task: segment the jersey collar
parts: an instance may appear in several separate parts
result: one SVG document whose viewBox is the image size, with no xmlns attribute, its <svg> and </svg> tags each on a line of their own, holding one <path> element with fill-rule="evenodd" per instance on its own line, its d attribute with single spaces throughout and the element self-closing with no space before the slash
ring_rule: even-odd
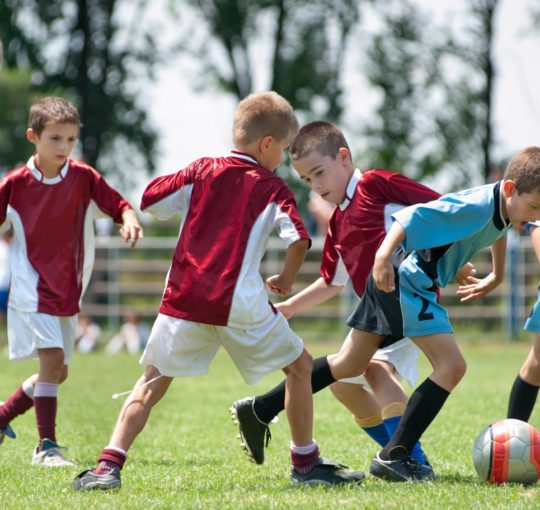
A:
<svg viewBox="0 0 540 510">
<path fill-rule="evenodd" d="M 60 171 L 58 175 L 52 178 L 46 178 L 36 166 L 33 154 L 28 161 L 26 165 L 31 173 L 37 181 L 48 185 L 52 185 L 56 184 L 60 182 L 64 179 L 67 174 L 69 167 L 69 157 L 66 162 Z"/>
<path fill-rule="evenodd" d="M 257 165 L 259 165 L 259 164 L 256 159 L 251 156 L 248 154 L 233 150 L 232 149 L 228 157 L 233 157 L 243 159 L 251 162 Z"/>
<path fill-rule="evenodd" d="M 347 186 L 345 199 L 339 205 L 340 210 L 345 210 L 349 204 L 353 197 L 357 186 L 362 177 L 362 172 L 358 169 L 356 169 L 351 177 Z"/>
</svg>

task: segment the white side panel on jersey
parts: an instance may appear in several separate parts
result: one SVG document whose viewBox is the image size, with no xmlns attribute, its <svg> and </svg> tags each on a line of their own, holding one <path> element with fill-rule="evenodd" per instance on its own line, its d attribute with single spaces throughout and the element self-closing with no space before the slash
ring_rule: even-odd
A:
<svg viewBox="0 0 540 510">
<path fill-rule="evenodd" d="M 39 276 L 28 259 L 26 240 L 22 221 L 17 211 L 10 205 L 8 205 L 6 216 L 12 224 L 14 233 L 11 248 L 10 260 L 11 282 L 9 297 L 9 306 L 22 311 L 29 312 L 33 312 L 37 311 L 38 305 L 38 291 L 37 291 Z"/>
<path fill-rule="evenodd" d="M 179 212 L 185 216 L 188 210 L 191 198 L 193 187 L 193 183 L 185 186 L 145 209 L 145 212 L 148 212 L 161 220 L 166 220 L 170 218 L 175 214 Z"/>
<path fill-rule="evenodd" d="M 394 203 L 390 203 L 385 205 L 384 212 L 384 216 L 385 232 L 388 232 L 393 222 L 391 216 L 402 209 L 407 206 L 400 204 Z"/>
<path fill-rule="evenodd" d="M 228 322 L 229 326 L 242 329 L 254 327 L 263 322 L 273 311 L 268 303 L 268 295 L 260 273 L 260 264 L 266 248 L 266 242 L 276 224 L 280 227 L 278 231 L 282 239 L 289 245 L 300 238 L 294 224 L 286 214 L 274 203 L 269 203 L 254 223 L 250 233 L 240 273 L 236 283 Z"/>
<path fill-rule="evenodd" d="M 339 258 L 336 267 L 335 273 L 332 279 L 331 284 L 337 286 L 343 286 L 347 284 L 349 277 L 346 267 L 342 259 L 340 254 L 338 253 Z"/>
<path fill-rule="evenodd" d="M 90 202 L 85 215 L 83 227 L 84 257 L 83 261 L 82 290 L 79 306 L 89 282 L 93 268 L 95 259 L 95 240 L 94 219 L 108 217 L 110 216 L 104 214 L 98 207 L 96 203 L 92 200 Z"/>
</svg>

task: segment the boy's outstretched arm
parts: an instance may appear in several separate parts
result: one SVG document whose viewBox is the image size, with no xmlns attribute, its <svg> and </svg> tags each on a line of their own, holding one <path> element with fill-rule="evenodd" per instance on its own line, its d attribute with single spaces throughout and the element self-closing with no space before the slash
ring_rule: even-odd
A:
<svg viewBox="0 0 540 510">
<path fill-rule="evenodd" d="M 457 295 L 461 297 L 460 301 L 465 302 L 486 295 L 499 285 L 504 278 L 506 251 L 506 234 L 491 245 L 493 269 L 487 276 L 482 279 L 478 279 L 471 276 L 468 279 L 471 283 L 467 285 L 458 286 Z"/>
<path fill-rule="evenodd" d="M 283 269 L 279 275 L 275 275 L 267 278 L 266 283 L 272 293 L 282 296 L 287 296 L 292 290 L 292 286 L 296 278 L 298 272 L 303 262 L 309 246 L 309 240 L 305 239 L 301 239 L 289 245 L 287 251 Z"/>
<path fill-rule="evenodd" d="M 136 244 L 138 239 L 143 237 L 143 230 L 139 223 L 136 215 L 133 209 L 126 209 L 122 214 L 123 224 L 119 231 L 122 238 L 125 242 L 130 242 L 132 249 Z"/>
<path fill-rule="evenodd" d="M 376 253 L 373 268 L 373 276 L 375 283 L 379 289 L 385 292 L 391 292 L 395 290 L 394 268 L 391 262 L 391 256 L 393 252 L 405 239 L 405 231 L 399 222 L 394 221 L 391 227 Z"/>
<path fill-rule="evenodd" d="M 295 295 L 283 302 L 276 304 L 276 308 L 280 310 L 288 320 L 298 312 L 326 301 L 340 292 L 344 286 L 338 285 L 327 284 L 324 278 L 320 277 L 307 287 Z"/>
</svg>

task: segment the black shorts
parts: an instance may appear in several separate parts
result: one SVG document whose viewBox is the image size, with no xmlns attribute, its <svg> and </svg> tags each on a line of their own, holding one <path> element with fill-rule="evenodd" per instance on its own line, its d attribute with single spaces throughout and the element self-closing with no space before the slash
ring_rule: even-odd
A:
<svg viewBox="0 0 540 510">
<path fill-rule="evenodd" d="M 377 288 L 371 274 L 368 278 L 365 291 L 356 309 L 347 320 L 347 325 L 355 329 L 385 337 L 378 348 L 382 348 L 392 344 L 404 338 L 403 331 L 403 321 L 399 297 L 399 289 L 398 268 L 400 263 L 408 255 L 401 250 L 397 250 L 392 257 L 396 284 L 396 290 L 389 293 L 384 292 Z"/>
</svg>

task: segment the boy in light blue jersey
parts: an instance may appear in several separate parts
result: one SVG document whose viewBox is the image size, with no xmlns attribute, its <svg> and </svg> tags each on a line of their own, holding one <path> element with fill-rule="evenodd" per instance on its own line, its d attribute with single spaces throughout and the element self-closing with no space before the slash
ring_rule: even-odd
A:
<svg viewBox="0 0 540 510">
<path fill-rule="evenodd" d="M 512 225 L 523 228 L 527 223 L 540 220 L 540 148 L 530 147 L 516 154 L 509 163 L 504 179 L 495 183 L 444 196 L 437 200 L 408 207 L 393 215 L 394 222 L 376 254 L 373 269 L 373 277 L 378 288 L 385 292 L 395 291 L 394 272 L 390 259 L 393 251 L 400 245 L 412 252 L 399 267 L 399 283 L 400 299 L 403 315 L 403 331 L 426 355 L 432 364 L 433 372 L 412 394 L 399 425 L 389 442 L 373 459 L 370 470 L 373 475 L 392 481 L 421 481 L 430 478 L 410 461 L 410 451 L 439 412 L 453 388 L 459 383 L 466 370 L 466 364 L 454 338 L 446 310 L 436 302 L 437 289 L 454 279 L 459 269 L 481 248 L 491 245 L 493 264 L 492 272 L 481 279 L 469 276 L 469 284 L 459 286 L 457 293 L 463 302 L 486 295 L 502 282 L 505 267 L 506 232 Z"/>
<path fill-rule="evenodd" d="M 518 374 L 513 384 L 510 395 L 507 414 L 507 418 L 517 419 L 528 422 L 533 411 L 537 398 L 540 385 L 540 286 L 539 286 L 537 300 L 532 309 L 524 325 L 524 330 L 533 332 L 534 336 L 534 341 L 529 353 Z M 533 248 L 537 258 L 540 262 L 540 227 L 540 222 L 536 222 L 527 224 L 526 230 L 530 235 Z"/>
</svg>

